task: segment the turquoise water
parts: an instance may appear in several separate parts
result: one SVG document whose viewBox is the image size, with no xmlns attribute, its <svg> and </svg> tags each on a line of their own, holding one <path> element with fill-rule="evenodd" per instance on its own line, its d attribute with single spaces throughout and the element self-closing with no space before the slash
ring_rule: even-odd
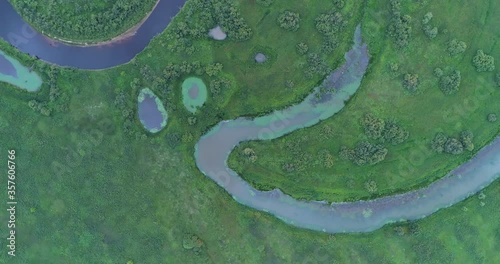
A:
<svg viewBox="0 0 500 264">
<path fill-rule="evenodd" d="M 301 128 L 309 127 L 337 113 L 344 107 L 345 103 L 358 89 L 368 66 L 368 51 L 366 45 L 362 43 L 360 27 L 356 30 L 354 47 L 345 55 L 346 63 L 327 77 L 322 84 L 327 92 L 320 93 L 319 86 L 300 104 L 255 119 L 241 118 L 221 122 L 202 137 L 195 146 L 195 155 L 196 163 L 200 171 L 227 191 L 237 202 L 261 211 L 267 212 L 287 223 L 298 227 L 331 233 L 354 232 L 368 232 L 379 228 L 388 223 L 407 220 L 416 220 L 459 202 L 482 189 L 500 176 L 500 136 L 488 146 L 479 151 L 475 157 L 439 180 L 424 188 L 401 194 L 379 198 L 374 200 L 339 203 L 330 203 L 322 201 L 305 201 L 297 200 L 283 193 L 278 188 L 271 191 L 258 191 L 227 166 L 227 160 L 232 150 L 242 141 L 274 139 Z"/>
<path fill-rule="evenodd" d="M 195 77 L 189 77 L 183 82 L 182 87 L 183 103 L 186 108 L 189 112 L 194 113 L 204 104 L 207 99 L 207 88 L 205 84 L 202 79 Z"/>
<path fill-rule="evenodd" d="M 0 81 L 8 83 L 30 92 L 34 92 L 39 90 L 42 84 L 42 80 L 39 75 L 21 64 L 19 61 L 7 55 L 2 51 L 0 49 Z"/>
</svg>

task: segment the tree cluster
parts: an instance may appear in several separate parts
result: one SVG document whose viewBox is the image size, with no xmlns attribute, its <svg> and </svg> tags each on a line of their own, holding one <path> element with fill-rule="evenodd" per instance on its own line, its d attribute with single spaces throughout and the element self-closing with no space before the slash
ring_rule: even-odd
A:
<svg viewBox="0 0 500 264">
<path fill-rule="evenodd" d="M 303 42 L 296 44 L 296 49 L 297 53 L 301 55 L 305 55 L 308 52 L 309 48 L 307 44 Z"/>
<path fill-rule="evenodd" d="M 214 13 L 214 18 L 218 25 L 220 25 L 227 34 L 229 38 L 237 41 L 241 41 L 248 40 L 252 35 L 252 30 L 241 15 L 233 0 L 218 0 L 216 1 L 212 1 L 213 5 Z"/>
<path fill-rule="evenodd" d="M 321 33 L 327 36 L 332 36 L 337 33 L 343 30 L 347 24 L 347 20 L 344 20 L 343 16 L 340 12 L 336 11 L 331 12 L 319 15 L 315 20 L 315 25 L 317 30 Z"/>
<path fill-rule="evenodd" d="M 300 26 L 299 21 L 300 23 L 300 15 L 301 14 L 286 10 L 279 15 L 277 20 L 280 27 L 286 30 L 291 31 L 296 31 L 298 30 Z"/>
<path fill-rule="evenodd" d="M 386 121 L 382 119 L 377 117 L 370 113 L 368 113 L 363 117 L 362 121 L 362 125 L 364 129 L 365 134 L 369 139 L 379 140 L 383 143 L 388 143 L 394 145 L 400 144 L 404 142 L 409 136 L 409 132 L 394 121 Z"/>
<path fill-rule="evenodd" d="M 419 84 L 419 78 L 418 74 L 414 74 L 408 73 L 404 75 L 403 84 L 404 88 L 408 90 L 408 91 L 412 93 L 416 92 Z"/>
<path fill-rule="evenodd" d="M 317 74 L 321 75 L 325 75 L 331 72 L 331 69 L 323 57 L 316 53 L 309 53 L 307 57 L 308 68 L 306 71 L 306 77 L 310 78 L 314 75 Z"/>
<path fill-rule="evenodd" d="M 459 90 L 459 88 L 461 81 L 461 75 L 460 71 L 456 70 L 454 70 L 451 74 L 447 75 L 442 75 L 439 81 L 439 86 L 441 90 L 444 94 L 449 95 L 455 93 Z"/>
<path fill-rule="evenodd" d="M 438 32 L 438 28 L 429 24 L 433 17 L 433 16 L 432 12 L 428 12 L 424 17 L 422 20 L 423 28 L 423 30 L 425 34 L 428 38 L 433 39 L 437 36 Z"/>
<path fill-rule="evenodd" d="M 435 152 L 440 153 L 446 153 L 456 155 L 460 154 L 464 152 L 464 150 L 471 151 L 474 149 L 473 139 L 474 137 L 472 132 L 468 130 L 463 130 L 460 134 L 458 138 L 446 136 L 444 133 L 437 133 L 431 143 L 431 147 Z"/>
<path fill-rule="evenodd" d="M 456 39 L 452 39 L 448 44 L 448 48 L 447 49 L 450 55 L 453 56 L 460 54 L 466 51 L 467 45 L 464 41 L 460 41 Z"/>
<path fill-rule="evenodd" d="M 134 21 L 140 21 L 149 10 L 153 7 L 155 0 L 117 0 L 113 1 L 104 1 L 104 4 L 96 4 L 91 1 L 48 1 L 42 5 L 40 1 L 11 1 L 32 24 L 39 26 L 42 31 L 55 36 L 63 38 L 86 39 L 91 40 L 109 38 L 127 29 L 132 26 Z"/>
<path fill-rule="evenodd" d="M 493 113 L 491 113 L 487 115 L 487 120 L 492 123 L 496 122 L 497 120 L 497 115 Z"/>
<path fill-rule="evenodd" d="M 390 0 L 391 8 L 391 18 L 388 30 L 389 35 L 392 37 L 397 48 L 402 48 L 406 47 L 409 43 L 411 37 L 412 31 L 411 23 L 412 19 L 409 15 L 405 15 L 401 13 L 401 8 L 399 0 Z"/>
<path fill-rule="evenodd" d="M 256 3 L 263 6 L 268 7 L 272 4 L 274 0 L 256 0 Z"/>
<path fill-rule="evenodd" d="M 489 72 L 494 71 L 495 68 L 493 56 L 485 54 L 482 50 L 478 50 L 476 54 L 473 58 L 473 64 L 476 69 L 477 72 Z"/>
<path fill-rule="evenodd" d="M 384 160 L 388 152 L 388 151 L 383 145 L 377 144 L 372 144 L 367 141 L 360 141 L 353 150 L 345 146 L 341 147 L 340 154 L 339 152 L 341 158 L 351 161 L 358 165 L 373 165 L 378 163 Z"/>
</svg>

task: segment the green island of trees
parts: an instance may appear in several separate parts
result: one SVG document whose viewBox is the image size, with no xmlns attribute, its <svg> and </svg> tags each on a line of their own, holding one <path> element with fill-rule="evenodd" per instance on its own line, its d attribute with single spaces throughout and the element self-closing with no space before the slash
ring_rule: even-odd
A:
<svg viewBox="0 0 500 264">
<path fill-rule="evenodd" d="M 170 26 L 130 63 L 103 71 L 86 71 L 50 65 L 22 53 L 0 39 L 0 49 L 34 69 L 45 82 L 38 93 L 29 93 L 6 83 L 0 83 L 0 139 L 12 145 L 0 147 L 2 152 L 15 148 L 19 165 L 17 184 L 20 189 L 18 215 L 22 222 L 17 239 L 23 252 L 15 261 L 22 263 L 413 263 L 499 263 L 500 217 L 500 182 L 495 182 L 479 194 L 421 220 L 388 225 L 371 233 L 333 235 L 294 228 L 268 214 L 244 207 L 195 167 L 193 146 L 203 134 L 220 121 L 245 116 L 256 116 L 300 102 L 329 72 L 343 63 L 343 55 L 352 45 L 352 31 L 360 23 L 372 57 L 369 70 L 362 82 L 360 89 L 340 113 L 310 128 L 296 131 L 279 139 L 263 142 L 247 142 L 235 147 L 228 164 L 255 187 L 265 190 L 279 188 L 294 198 L 331 201 L 354 201 L 407 191 L 427 185 L 470 158 L 499 133 L 497 117 L 500 111 L 497 71 L 477 72 L 472 63 L 478 49 L 498 60 L 500 49 L 492 49 L 499 32 L 500 2 L 480 0 L 465 5 L 452 4 L 448 1 L 333 1 L 313 0 L 305 9 L 303 1 L 267 0 L 189 0 Z M 169 114 L 169 124 L 155 136 L 144 131 L 137 117 L 136 102 L 138 91 L 149 86 L 165 105 Z M 180 84 L 184 78 L 194 74 L 203 77 L 209 89 L 209 97 L 201 110 L 192 115 L 182 105 Z M 295 31 L 284 31 L 276 21 L 284 10 L 300 10 L 300 27 Z M 431 10 L 441 33 L 431 40 L 420 27 L 421 19 Z M 440 78 L 460 71 L 460 88 L 447 96 L 440 88 Z M 355 150 L 359 144 L 358 159 L 367 161 L 362 166 L 340 157 L 342 145 Z M 410 94 L 401 87 L 406 73 L 418 76 L 417 93 Z M 207 37 L 206 32 L 218 24 L 229 34 L 225 41 L 217 42 Z M 274 60 L 261 68 L 252 61 L 257 49 L 265 51 Z M 455 56 L 450 56 L 449 43 L 454 39 L 466 42 L 468 47 Z M 442 154 L 432 149 L 432 141 L 440 131 L 444 137 Z M 58 2 L 31 1 L 42 10 Z M 101 8 L 101 0 L 85 1 L 93 11 Z M 30 9 L 18 9 L 24 17 L 39 16 Z M 56 21 L 70 25 L 73 17 L 59 16 Z M 0 263 L 14 263 L 6 254 L 1 254 Z M 45 26 L 42 20 L 29 20 L 39 29 Z M 454 88 L 457 77 L 443 82 Z M 94 32 L 92 39 L 109 38 Z"/>
<path fill-rule="evenodd" d="M 98 42 L 111 39 L 125 32 L 140 22 L 153 8 L 158 0 L 94 0 L 50 1 L 44 2 L 29 0 L 9 0 L 13 5 L 33 27 L 47 35 L 55 38 L 80 43 Z"/>
</svg>

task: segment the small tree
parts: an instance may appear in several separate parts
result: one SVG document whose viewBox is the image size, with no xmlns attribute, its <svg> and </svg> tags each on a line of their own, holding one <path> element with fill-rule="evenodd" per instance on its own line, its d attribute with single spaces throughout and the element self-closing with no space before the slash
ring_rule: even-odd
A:
<svg viewBox="0 0 500 264">
<path fill-rule="evenodd" d="M 438 32 L 438 28 L 436 27 L 432 27 L 429 25 L 427 25 L 423 27 L 425 35 L 430 39 L 434 39 L 437 36 Z"/>
<path fill-rule="evenodd" d="M 301 55 L 305 55 L 308 52 L 309 48 L 307 44 L 302 42 L 296 45 L 296 49 L 297 53 Z"/>
<path fill-rule="evenodd" d="M 464 147 L 463 145 L 458 139 L 454 138 L 448 138 L 448 139 L 445 144 L 444 150 L 445 152 L 450 154 L 457 155 L 463 153 L 464 149 Z"/>
<path fill-rule="evenodd" d="M 445 145 L 448 139 L 446 135 L 442 133 L 437 133 L 434 139 L 432 140 L 431 147 L 433 150 L 439 153 L 442 153 L 444 150 Z"/>
<path fill-rule="evenodd" d="M 497 121 L 497 117 L 496 114 L 492 113 L 490 113 L 489 115 L 488 113 L 487 120 L 492 123 Z"/>
<path fill-rule="evenodd" d="M 467 46 L 465 42 L 456 40 L 455 38 L 448 43 L 448 51 L 452 57 L 459 54 L 465 52 Z"/>
<path fill-rule="evenodd" d="M 429 23 L 433 17 L 433 16 L 432 12 L 429 12 L 425 14 L 422 20 L 422 24 L 424 24 L 424 25 Z"/>
<path fill-rule="evenodd" d="M 483 50 L 478 50 L 476 54 L 473 59 L 473 64 L 475 67 L 477 72 L 481 72 L 492 71 L 495 69 L 494 61 L 493 57 L 484 53 Z"/>
<path fill-rule="evenodd" d="M 462 131 L 460 135 L 460 140 L 463 146 L 466 150 L 471 151 L 474 149 L 473 138 L 474 137 L 472 132 L 468 130 L 464 130 L 466 131 Z"/>
<path fill-rule="evenodd" d="M 442 76 L 440 80 L 439 85 L 440 88 L 444 94 L 449 95 L 454 93 L 457 92 L 461 82 L 461 76 L 460 71 L 456 70 L 449 75 L 443 76 Z"/>
<path fill-rule="evenodd" d="M 377 139 L 381 138 L 385 127 L 385 121 L 381 119 L 376 117 L 373 114 L 369 113 L 364 116 L 364 117 L 362 121 L 362 125 L 363 125 L 365 132 L 368 138 Z"/>
<path fill-rule="evenodd" d="M 279 15 L 278 18 L 278 22 L 280 27 L 286 30 L 291 31 L 296 31 L 299 29 L 300 15 L 296 13 L 289 11 L 285 11 Z"/>
<path fill-rule="evenodd" d="M 408 73 L 404 75 L 403 85 L 408 91 L 412 92 L 412 93 L 417 91 L 417 89 L 419 82 L 418 78 L 418 74 L 414 74 Z"/>
</svg>

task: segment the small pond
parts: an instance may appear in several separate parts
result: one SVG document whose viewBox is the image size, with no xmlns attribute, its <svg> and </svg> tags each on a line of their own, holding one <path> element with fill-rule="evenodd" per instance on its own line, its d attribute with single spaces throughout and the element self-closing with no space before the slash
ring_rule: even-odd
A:
<svg viewBox="0 0 500 264">
<path fill-rule="evenodd" d="M 192 113 L 195 113 L 198 108 L 202 106 L 205 102 L 207 98 L 207 89 L 205 84 L 202 79 L 195 77 L 190 77 L 185 80 L 182 85 L 183 103 L 187 110 Z"/>
<path fill-rule="evenodd" d="M 163 104 L 157 96 L 148 88 L 143 88 L 140 92 L 138 96 L 138 114 L 141 122 L 145 129 L 152 133 L 157 133 L 167 125 L 168 116 Z"/>
<path fill-rule="evenodd" d="M 26 90 L 30 92 L 34 92 L 39 90 L 42 84 L 42 80 L 38 74 L 32 71 L 28 68 L 24 66 L 17 60 L 7 55 L 0 50 L 0 82 L 5 82 L 16 86 L 22 89 Z"/>
</svg>

